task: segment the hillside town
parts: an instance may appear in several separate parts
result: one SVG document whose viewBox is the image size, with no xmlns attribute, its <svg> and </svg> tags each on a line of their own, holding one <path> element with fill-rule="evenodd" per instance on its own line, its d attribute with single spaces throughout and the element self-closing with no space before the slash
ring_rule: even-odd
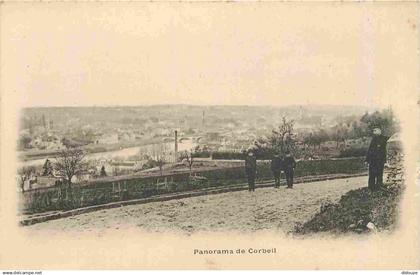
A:
<svg viewBox="0 0 420 275">
<path fill-rule="evenodd" d="M 20 155 L 19 190 L 28 190 L 56 185 L 62 178 L 54 167 L 54 162 L 64 150 L 78 149 L 84 151 L 84 167 L 70 180 L 75 183 L 81 183 L 107 176 L 137 175 L 175 171 L 179 171 L 180 163 L 187 171 L 186 155 L 195 159 L 190 168 L 195 169 L 206 166 L 216 166 L 214 159 L 241 159 L 241 155 L 252 147 L 264 153 L 271 139 L 282 123 L 291 125 L 294 131 L 287 133 L 293 141 L 295 152 L 300 159 L 323 159 L 360 156 L 364 155 L 369 142 L 369 125 L 374 121 L 381 120 L 386 126 L 386 131 L 395 133 L 395 125 L 391 110 L 374 111 L 361 107 L 349 107 L 301 106 L 277 108 L 273 107 L 227 106 L 205 106 L 169 105 L 171 106 L 136 107 L 36 108 L 25 109 L 22 113 L 22 120 L 18 146 Z"/>
</svg>

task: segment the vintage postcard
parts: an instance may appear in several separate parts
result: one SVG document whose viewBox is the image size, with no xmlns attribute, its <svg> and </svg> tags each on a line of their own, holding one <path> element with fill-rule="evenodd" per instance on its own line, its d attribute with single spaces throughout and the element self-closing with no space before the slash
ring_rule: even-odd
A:
<svg viewBox="0 0 420 275">
<path fill-rule="evenodd" d="M 410 2 L 94 2 L 4 2 L 0 5 L 1 99 L 1 200 L 0 269 L 381 269 L 414 270 L 420 268 L 418 151 L 420 66 L 419 51 L 419 4 Z"/>
</svg>

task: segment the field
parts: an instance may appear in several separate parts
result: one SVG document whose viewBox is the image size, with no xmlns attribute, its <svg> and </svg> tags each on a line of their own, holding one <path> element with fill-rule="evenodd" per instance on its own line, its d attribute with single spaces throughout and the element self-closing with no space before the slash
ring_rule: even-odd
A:
<svg viewBox="0 0 420 275">
<path fill-rule="evenodd" d="M 294 230 L 296 224 L 310 220 L 320 209 L 321 205 L 338 202 L 341 196 L 351 190 L 366 186 L 368 177 L 354 177 L 356 178 L 341 179 L 319 182 L 298 184 L 291 190 L 283 187 L 279 189 L 269 188 L 261 188 L 252 193 L 245 191 L 234 192 L 162 202 L 151 203 L 104 210 L 37 224 L 24 228 L 34 234 L 59 234 L 63 232 L 71 234 L 87 233 L 102 234 L 107 232 L 128 229 L 144 230 L 154 232 L 174 231 L 190 234 L 194 232 L 205 231 L 236 231 L 244 233 L 265 230 L 273 230 L 286 233 Z"/>
</svg>

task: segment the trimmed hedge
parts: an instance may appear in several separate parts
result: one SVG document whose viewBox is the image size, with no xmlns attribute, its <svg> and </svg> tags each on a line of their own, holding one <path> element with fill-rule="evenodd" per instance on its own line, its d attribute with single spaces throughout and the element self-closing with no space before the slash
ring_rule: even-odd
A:
<svg viewBox="0 0 420 275">
<path fill-rule="evenodd" d="M 341 150 L 338 156 L 338 158 L 358 157 L 365 157 L 367 153 L 368 148 L 351 148 L 347 149 Z"/>
<path fill-rule="evenodd" d="M 119 179 L 114 182 L 96 182 L 92 184 L 84 185 L 75 185 L 71 190 L 67 187 L 58 187 L 34 190 L 21 193 L 21 211 L 28 213 L 35 213 L 56 210 L 65 210 L 106 203 L 131 199 L 147 198 L 154 195 L 194 190 L 211 187 L 223 186 L 241 184 L 246 182 L 246 176 L 244 166 L 196 172 L 192 174 L 202 177 L 202 181 L 191 178 L 188 172 L 167 176 L 158 176 L 129 179 Z M 354 159 L 318 160 L 298 162 L 295 171 L 295 177 L 332 174 L 351 174 L 364 172 L 366 169 L 362 159 Z M 259 162 L 257 169 L 257 181 L 267 180 L 272 179 L 272 174 L 269 162 Z"/>
<path fill-rule="evenodd" d="M 212 159 L 225 160 L 244 160 L 247 154 L 239 152 L 223 151 L 212 152 Z M 267 152 L 255 152 L 255 155 L 257 159 L 262 160 L 269 160 L 273 158 L 273 153 Z"/>
<path fill-rule="evenodd" d="M 244 160 L 245 158 L 245 154 L 238 152 L 227 152 L 219 151 L 217 152 L 213 152 L 212 155 L 212 159 L 218 159 L 235 160 Z"/>
<path fill-rule="evenodd" d="M 210 154 L 212 153 L 205 151 L 201 152 L 194 152 L 192 155 L 193 157 L 198 158 L 208 158 L 212 155 Z"/>
</svg>

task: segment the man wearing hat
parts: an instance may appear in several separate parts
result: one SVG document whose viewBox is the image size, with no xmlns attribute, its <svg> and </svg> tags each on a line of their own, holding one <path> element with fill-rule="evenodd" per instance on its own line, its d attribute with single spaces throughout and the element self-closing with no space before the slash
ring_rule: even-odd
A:
<svg viewBox="0 0 420 275">
<path fill-rule="evenodd" d="M 248 190 L 251 191 L 255 191 L 255 185 L 256 169 L 257 167 L 256 162 L 256 158 L 253 153 L 252 151 L 249 151 L 248 155 L 245 160 L 245 170 L 247 177 L 249 188 Z"/>
<path fill-rule="evenodd" d="M 281 159 L 279 154 L 277 153 L 275 153 L 275 154 L 271 161 L 271 170 L 273 174 L 275 181 L 275 188 L 279 188 L 280 186 L 280 180 L 282 165 L 282 159 Z"/>
<path fill-rule="evenodd" d="M 380 188 L 383 184 L 383 175 L 384 165 L 386 161 L 387 155 L 386 149 L 387 141 L 389 137 L 382 135 L 382 130 L 377 126 L 373 128 L 373 136 L 366 157 L 366 161 L 369 165 L 369 175 L 368 186 L 370 190 L 374 190 Z"/>
</svg>

